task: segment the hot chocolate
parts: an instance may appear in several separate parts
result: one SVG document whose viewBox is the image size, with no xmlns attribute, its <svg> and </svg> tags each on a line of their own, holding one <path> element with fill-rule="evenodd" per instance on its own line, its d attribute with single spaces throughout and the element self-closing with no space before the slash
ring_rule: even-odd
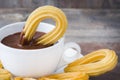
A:
<svg viewBox="0 0 120 80">
<path fill-rule="evenodd" d="M 22 46 L 20 43 L 20 36 L 21 32 L 18 32 L 11 35 L 9 35 L 2 40 L 1 43 L 2 43 L 7 46 L 20 49 L 39 49 L 49 47 L 47 45 L 43 45 L 41 44 L 37 45 L 33 44 L 35 43 L 35 38 L 36 40 L 39 36 L 40 37 L 46 33 L 42 32 L 39 32 L 37 31 L 34 36 L 32 40 L 29 44 Z"/>
</svg>

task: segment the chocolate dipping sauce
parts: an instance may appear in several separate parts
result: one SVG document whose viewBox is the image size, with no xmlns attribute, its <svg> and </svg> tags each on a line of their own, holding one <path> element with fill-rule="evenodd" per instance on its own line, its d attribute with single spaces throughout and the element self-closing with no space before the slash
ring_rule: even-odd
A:
<svg viewBox="0 0 120 80">
<path fill-rule="evenodd" d="M 34 36 L 32 42 L 31 40 L 30 44 L 22 46 L 20 43 L 20 36 L 21 32 L 16 32 L 18 33 L 15 33 L 11 35 L 9 35 L 2 40 L 1 43 L 2 43 L 7 46 L 14 48 L 23 49 L 39 49 L 48 47 L 48 46 L 40 44 L 39 45 L 35 45 L 34 43 L 36 38 L 37 38 L 45 34 L 44 32 L 36 32 Z"/>
</svg>

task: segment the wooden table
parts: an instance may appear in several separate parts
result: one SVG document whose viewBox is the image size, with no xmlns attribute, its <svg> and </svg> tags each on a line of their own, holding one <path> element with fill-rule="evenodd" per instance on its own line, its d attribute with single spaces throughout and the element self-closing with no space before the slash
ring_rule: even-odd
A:
<svg viewBox="0 0 120 80">
<path fill-rule="evenodd" d="M 98 49 L 107 48 L 115 50 L 119 57 L 120 55 L 120 10 L 100 10 L 80 9 L 63 9 L 64 13 L 65 12 L 68 19 L 68 28 L 66 34 L 66 42 L 73 41 L 73 42 L 77 42 L 80 46 L 82 50 L 82 54 L 84 54 L 84 55 L 90 52 Z M 24 21 L 28 18 L 27 17 L 32 10 L 30 9 L 20 8 L 18 9 L 0 9 L 0 27 L 1 27 L 8 24 L 15 22 Z M 120 63 L 118 63 L 117 67 L 112 71 L 100 76 L 96 77 L 91 77 L 91 80 L 120 80 Z M 52 24 L 54 24 L 54 22 L 50 20 L 46 20 L 44 21 Z M 119 60 L 120 62 L 120 57 Z"/>
</svg>

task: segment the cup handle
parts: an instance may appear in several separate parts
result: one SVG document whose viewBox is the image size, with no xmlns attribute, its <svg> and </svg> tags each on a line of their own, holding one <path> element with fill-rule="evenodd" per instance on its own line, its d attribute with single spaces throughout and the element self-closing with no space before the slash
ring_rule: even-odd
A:
<svg viewBox="0 0 120 80">
<path fill-rule="evenodd" d="M 81 49 L 79 45 L 77 43 L 73 42 L 69 42 L 65 44 L 64 48 L 64 52 L 59 64 L 58 63 L 57 69 L 59 69 L 59 68 L 64 66 L 70 63 L 79 58 L 83 57 L 83 55 L 81 53 Z"/>
</svg>

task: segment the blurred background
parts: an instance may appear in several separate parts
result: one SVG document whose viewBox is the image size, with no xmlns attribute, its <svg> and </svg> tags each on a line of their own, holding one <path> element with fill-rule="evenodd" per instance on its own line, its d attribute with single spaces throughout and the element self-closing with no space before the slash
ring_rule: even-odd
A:
<svg viewBox="0 0 120 80">
<path fill-rule="evenodd" d="M 82 8 L 97 9 L 119 9 L 120 7 L 120 0 L 0 0 L 0 7 L 3 8 L 34 8 L 45 5 L 52 5 L 62 8 Z"/>
<path fill-rule="evenodd" d="M 68 28 L 66 34 L 66 42 L 73 41 L 73 42 L 77 42 L 80 46 L 82 50 L 82 54 L 84 54 L 84 55 L 91 51 L 103 48 L 107 48 L 115 50 L 117 53 L 119 57 L 120 55 L 120 0 L 0 0 L 0 27 L 2 27 L 8 24 L 16 22 L 25 21 L 31 12 L 36 8 L 40 6 L 48 5 L 52 5 L 60 8 L 64 11 L 67 17 L 68 21 Z M 105 75 L 98 77 L 91 78 L 91 80 L 119 80 L 120 78 L 120 66 L 119 62 L 116 68 L 116 69 Z M 56 23 L 48 19 L 43 21 L 53 24 L 55 24 Z"/>
</svg>

